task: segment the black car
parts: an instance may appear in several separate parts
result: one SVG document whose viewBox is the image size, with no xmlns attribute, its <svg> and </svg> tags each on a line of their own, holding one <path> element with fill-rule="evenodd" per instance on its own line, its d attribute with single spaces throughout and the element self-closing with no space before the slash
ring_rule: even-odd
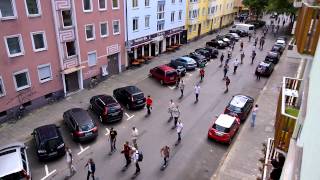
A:
<svg viewBox="0 0 320 180">
<path fill-rule="evenodd" d="M 197 50 L 194 51 L 200 54 L 204 54 L 208 52 L 209 52 L 210 58 L 210 59 L 217 58 L 217 57 L 219 53 L 219 52 L 216 48 L 208 46 L 207 47 L 195 49 Z"/>
<path fill-rule="evenodd" d="M 206 42 L 206 46 L 214 47 L 220 49 L 225 49 L 227 46 L 228 45 L 224 42 L 220 40 L 213 39 L 213 40 Z"/>
<path fill-rule="evenodd" d="M 144 107 L 146 103 L 146 99 L 143 92 L 138 88 L 135 86 L 125 86 L 127 87 L 118 88 L 113 91 L 113 96 L 121 103 L 127 107 L 127 109 L 133 109 L 142 108 Z"/>
<path fill-rule="evenodd" d="M 248 34 L 246 31 L 238 29 L 230 29 L 229 32 L 232 33 L 237 33 L 240 37 L 244 37 L 249 35 Z"/>
<path fill-rule="evenodd" d="M 265 56 L 265 61 L 267 61 L 271 62 L 275 64 L 277 64 L 280 59 L 280 53 L 272 51 L 268 52 L 268 53 L 266 57 Z"/>
<path fill-rule="evenodd" d="M 239 117 L 240 121 L 243 122 L 248 116 L 253 106 L 254 99 L 252 97 L 244 95 L 239 94 L 234 96 L 233 96 L 231 100 L 226 107 L 224 113 L 230 115 Z"/>
<path fill-rule="evenodd" d="M 73 108 L 68 110 L 63 114 L 63 116 L 64 122 L 71 133 L 72 136 L 74 140 L 79 141 L 85 141 L 95 139 L 98 135 L 98 129 L 95 123 L 86 110 L 79 108 Z"/>
<path fill-rule="evenodd" d="M 240 38 L 238 37 L 233 36 L 232 34 L 228 33 L 229 34 L 225 34 L 224 37 L 230 39 L 232 41 L 239 41 Z"/>
<path fill-rule="evenodd" d="M 269 77 L 272 73 L 274 69 L 274 64 L 272 62 L 266 61 L 262 61 L 264 62 L 260 62 L 256 69 L 255 74 L 259 73 L 258 72 L 259 69 L 259 71 L 261 76 L 265 76 Z"/>
<path fill-rule="evenodd" d="M 201 55 L 205 57 L 207 61 L 208 61 L 212 60 L 210 59 L 213 58 L 212 54 L 207 50 L 200 48 L 202 49 L 196 49 L 195 52 L 196 53 Z"/>
<path fill-rule="evenodd" d="M 53 124 L 48 124 L 50 125 L 46 125 L 35 128 L 32 133 L 35 144 L 36 151 L 38 159 L 41 161 L 55 158 L 56 157 L 60 157 L 64 155 L 65 153 L 65 145 L 61 134 L 59 130 L 59 127 Z"/>
<path fill-rule="evenodd" d="M 179 76 L 185 76 L 186 72 L 186 68 L 182 66 L 174 66 L 170 63 L 166 64 L 166 65 L 171 67 L 175 69 L 176 69 L 177 73 L 181 75 Z"/>
<path fill-rule="evenodd" d="M 246 23 L 244 24 L 250 24 L 254 25 L 255 29 L 261 28 L 261 27 L 265 26 L 266 22 L 261 20 L 248 20 L 244 22 Z"/>
<path fill-rule="evenodd" d="M 280 56 L 283 52 L 283 50 L 282 46 L 276 45 L 274 45 L 271 49 L 272 52 L 276 52 L 280 54 Z"/>
<path fill-rule="evenodd" d="M 228 47 L 230 44 L 231 46 L 232 40 L 227 38 L 227 37 L 220 35 L 218 35 L 218 37 L 217 35 L 215 39 L 218 40 L 220 40 L 226 43 Z"/>
<path fill-rule="evenodd" d="M 191 53 L 187 56 L 195 60 L 197 64 L 197 67 L 204 67 L 207 63 L 207 58 L 204 56 L 195 52 L 193 52 Z"/>
<path fill-rule="evenodd" d="M 99 118 L 99 119 L 102 123 L 105 122 L 113 122 L 122 120 L 123 116 L 123 109 L 120 105 L 112 96 L 106 95 L 102 94 L 104 95 L 99 95 L 93 96 L 90 100 L 90 108 Z"/>
</svg>

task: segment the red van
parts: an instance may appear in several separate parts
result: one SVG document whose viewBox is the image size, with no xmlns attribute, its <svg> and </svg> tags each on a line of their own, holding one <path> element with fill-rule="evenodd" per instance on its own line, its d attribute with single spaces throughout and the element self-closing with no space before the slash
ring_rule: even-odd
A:
<svg viewBox="0 0 320 180">
<path fill-rule="evenodd" d="M 175 84 L 177 79 L 177 71 L 173 68 L 167 65 L 162 65 L 155 67 L 151 69 L 150 70 L 150 76 L 151 76 L 160 81 L 160 84 Z"/>
</svg>

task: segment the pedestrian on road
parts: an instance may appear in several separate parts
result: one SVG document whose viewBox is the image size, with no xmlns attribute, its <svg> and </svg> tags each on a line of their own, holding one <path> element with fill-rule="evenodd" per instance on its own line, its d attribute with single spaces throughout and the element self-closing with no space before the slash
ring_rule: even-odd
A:
<svg viewBox="0 0 320 180">
<path fill-rule="evenodd" d="M 230 83 L 230 80 L 228 76 L 226 76 L 225 80 L 226 90 L 225 88 L 225 93 L 229 92 L 228 91 L 228 87 Z"/>
<path fill-rule="evenodd" d="M 133 144 L 136 149 L 138 149 L 137 141 L 138 135 L 139 137 L 139 132 L 137 128 L 135 126 L 134 128 L 133 126 L 131 135 Z"/>
<path fill-rule="evenodd" d="M 126 160 L 126 164 L 125 167 L 128 167 L 131 162 L 130 153 L 131 155 L 131 146 L 130 148 L 129 143 L 127 140 L 124 145 L 123 150 L 122 149 L 121 153 L 124 154 Z"/>
<path fill-rule="evenodd" d="M 176 128 L 178 136 L 178 142 L 177 142 L 178 144 L 181 140 L 181 135 L 183 127 L 183 124 L 180 119 L 177 124 L 177 128 Z"/>
<path fill-rule="evenodd" d="M 250 33 L 248 34 L 249 42 L 251 41 L 251 34 Z"/>
<path fill-rule="evenodd" d="M 183 80 L 181 80 L 180 87 L 181 94 L 180 98 L 184 97 L 183 96 L 185 85 Z"/>
<path fill-rule="evenodd" d="M 152 104 L 153 102 L 150 95 L 149 94 L 146 100 L 147 113 L 148 115 L 151 114 Z"/>
<path fill-rule="evenodd" d="M 87 167 L 88 171 L 87 176 L 87 180 L 89 180 L 90 176 L 91 176 L 93 180 L 95 179 L 94 175 L 96 167 L 95 168 L 95 163 L 94 163 L 92 158 L 90 158 L 86 164 L 85 167 Z"/>
<path fill-rule="evenodd" d="M 241 58 L 241 64 L 243 64 L 243 60 L 245 56 L 244 51 L 243 51 L 240 56 Z"/>
<path fill-rule="evenodd" d="M 174 120 L 174 127 L 173 125 L 172 129 L 176 128 L 177 123 L 180 116 L 180 111 L 178 105 L 176 105 L 173 109 L 173 113 L 172 111 Z"/>
<path fill-rule="evenodd" d="M 201 68 L 200 71 L 200 82 L 202 82 L 205 74 L 205 72 L 204 68 Z"/>
<path fill-rule="evenodd" d="M 173 109 L 175 106 L 175 105 L 172 99 L 171 99 L 169 103 L 168 111 L 170 114 L 170 120 L 173 119 Z"/>
<path fill-rule="evenodd" d="M 229 60 L 232 56 L 232 52 L 230 48 L 228 50 L 228 58 Z"/>
<path fill-rule="evenodd" d="M 284 18 L 282 25 L 284 26 L 286 22 Z"/>
<path fill-rule="evenodd" d="M 256 126 L 255 125 L 256 117 L 259 107 L 258 109 L 258 105 L 257 103 L 253 109 L 252 113 L 251 126 L 252 127 Z"/>
<path fill-rule="evenodd" d="M 221 61 L 220 67 L 222 67 L 223 62 L 224 58 L 224 54 L 222 53 L 220 57 L 220 63 Z"/>
<path fill-rule="evenodd" d="M 254 46 L 256 46 L 258 41 L 258 37 L 256 37 L 254 42 Z"/>
<path fill-rule="evenodd" d="M 243 51 L 243 45 L 244 45 L 242 40 L 239 41 L 241 41 L 240 44 L 240 51 Z"/>
<path fill-rule="evenodd" d="M 253 64 L 254 58 L 255 60 L 256 52 L 254 50 L 252 53 L 252 60 L 251 64 Z"/>
<path fill-rule="evenodd" d="M 262 71 L 262 67 L 260 65 L 257 69 L 256 74 L 257 80 L 260 80 Z"/>
<path fill-rule="evenodd" d="M 115 128 L 111 127 L 109 134 L 109 137 L 111 149 L 110 154 L 114 152 L 115 150 L 116 152 L 116 143 L 117 131 L 113 129 Z"/>
<path fill-rule="evenodd" d="M 136 148 L 132 148 L 133 154 L 132 153 L 132 158 L 135 164 L 136 168 L 135 175 L 139 174 L 141 169 L 140 170 L 139 161 L 139 155 L 140 157 L 139 152 Z"/>
<path fill-rule="evenodd" d="M 163 157 L 164 158 L 164 162 L 163 166 L 165 167 L 167 165 L 167 161 L 169 158 L 170 153 L 170 149 L 169 146 L 165 145 L 165 146 L 161 148 L 160 153 L 162 158 Z"/>
<path fill-rule="evenodd" d="M 73 158 L 71 149 L 69 147 L 65 146 L 66 155 L 66 159 L 69 171 L 69 177 L 73 176 L 76 172 L 76 170 L 73 164 Z"/>
<path fill-rule="evenodd" d="M 238 59 L 235 59 L 234 64 L 234 69 L 233 74 L 237 74 L 236 73 L 239 63 Z"/>
<path fill-rule="evenodd" d="M 224 67 L 223 72 L 224 70 L 224 75 L 223 79 L 225 79 L 228 71 L 229 69 L 229 68 L 228 64 L 225 64 Z"/>
<path fill-rule="evenodd" d="M 198 102 L 198 101 L 200 90 L 200 86 L 198 82 L 195 86 L 194 91 L 195 91 L 196 101 L 194 102 Z"/>
<path fill-rule="evenodd" d="M 179 84 L 181 80 L 181 74 L 180 76 L 181 72 L 178 72 L 177 75 L 176 84 L 176 88 L 180 87 L 179 86 Z"/>
</svg>

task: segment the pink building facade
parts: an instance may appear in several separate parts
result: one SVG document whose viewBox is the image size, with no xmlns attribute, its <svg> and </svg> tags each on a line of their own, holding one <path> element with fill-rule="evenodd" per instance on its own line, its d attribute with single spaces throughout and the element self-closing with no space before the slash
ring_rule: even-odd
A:
<svg viewBox="0 0 320 180">
<path fill-rule="evenodd" d="M 25 109 L 30 110 L 37 108 L 47 103 L 50 98 L 54 96 L 65 96 L 79 91 L 88 85 L 92 78 L 100 80 L 106 79 L 109 75 L 120 73 L 126 66 L 124 43 L 125 36 L 123 10 L 123 2 L 119 0 L 48 0 L 44 1 L 36 0 L 0 0 L 0 35 L 2 39 L 0 42 L 0 122 L 10 118 L 16 111 L 19 106 L 25 107 Z"/>
</svg>

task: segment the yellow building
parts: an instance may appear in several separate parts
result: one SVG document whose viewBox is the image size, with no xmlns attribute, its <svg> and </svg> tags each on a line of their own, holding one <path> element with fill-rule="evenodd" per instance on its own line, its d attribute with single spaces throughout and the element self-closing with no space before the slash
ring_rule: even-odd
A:
<svg viewBox="0 0 320 180">
<path fill-rule="evenodd" d="M 210 32 L 221 27 L 223 27 L 232 23 L 234 18 L 234 0 L 186 0 L 187 11 L 186 20 L 186 27 L 188 32 L 187 39 L 190 40 L 197 38 Z"/>
</svg>

